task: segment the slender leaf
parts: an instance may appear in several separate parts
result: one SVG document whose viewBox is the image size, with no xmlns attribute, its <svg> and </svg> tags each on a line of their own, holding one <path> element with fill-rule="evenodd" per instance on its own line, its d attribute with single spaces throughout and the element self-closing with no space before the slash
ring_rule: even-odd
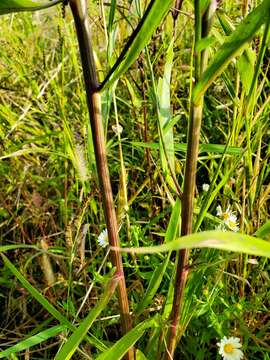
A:
<svg viewBox="0 0 270 360">
<path fill-rule="evenodd" d="M 147 358 L 143 353 L 143 352 L 138 349 L 136 351 L 136 360 L 147 360 Z"/>
<path fill-rule="evenodd" d="M 243 86 L 246 92 L 247 93 L 248 93 L 251 85 L 254 72 L 254 67 L 256 55 L 256 54 L 249 46 L 243 53 L 239 58 L 236 64 L 236 65 L 238 69 Z M 230 35 L 235 29 L 235 28 L 229 16 L 222 12 L 218 12 L 218 18 L 223 28 L 226 35 Z"/>
<path fill-rule="evenodd" d="M 270 238 L 270 220 L 269 220 L 257 230 L 254 235 L 258 237 L 263 238 L 265 239 Z"/>
<path fill-rule="evenodd" d="M 156 268 L 153 273 L 151 278 L 147 289 L 144 296 L 138 305 L 135 312 L 138 317 L 151 302 L 157 291 L 160 285 L 167 267 L 169 262 L 170 256 L 170 252 L 161 265 Z M 166 233 L 165 238 L 165 243 L 170 242 L 174 240 L 178 234 L 181 210 L 181 203 L 178 197 L 174 206 Z"/>
<path fill-rule="evenodd" d="M 111 0 L 110 5 L 109 21 L 108 24 L 108 31 L 109 33 L 112 32 L 114 19 L 115 15 L 116 5 L 116 0 Z"/>
<path fill-rule="evenodd" d="M 237 68 L 239 72 L 241 80 L 243 85 L 243 89 L 244 89 L 246 93 L 249 93 L 254 73 L 254 68 L 256 56 L 256 52 L 250 48 L 247 48 L 243 53 L 237 62 Z"/>
<path fill-rule="evenodd" d="M 62 323 L 64 324 L 68 324 L 69 323 L 67 319 L 55 308 L 51 305 L 47 299 L 38 292 L 28 281 L 16 268 L 9 260 L 5 255 L 1 254 L 2 257 L 4 262 L 7 267 L 16 277 L 35 299 L 51 314 L 58 320 Z"/>
<path fill-rule="evenodd" d="M 112 248 L 112 250 L 119 250 L 122 252 L 126 252 L 134 254 L 149 254 L 183 249 L 202 248 L 213 248 L 221 250 L 244 253 L 257 256 L 261 256 L 270 258 L 270 242 L 251 236 L 238 233 L 218 231 L 206 231 L 181 237 L 174 241 L 161 245 L 149 247 L 129 248 Z"/>
<path fill-rule="evenodd" d="M 101 86 L 103 88 L 111 85 L 125 73 L 131 65 L 135 62 L 143 48 L 146 46 L 155 30 L 160 24 L 162 20 L 169 10 L 172 4 L 173 4 L 173 0 L 152 0 L 149 5 L 143 17 L 134 31 L 130 39 L 119 56 L 115 64 L 112 68 L 112 70 L 105 79 Z"/>
<path fill-rule="evenodd" d="M 223 153 L 226 146 L 227 145 L 211 144 L 200 144 L 199 147 L 199 151 L 200 153 L 204 152 Z M 158 150 L 159 149 L 159 145 L 158 143 L 154 143 L 148 142 L 150 143 L 138 142 L 132 142 L 132 145 L 145 148 L 149 148 L 154 150 Z M 239 155 L 242 153 L 242 149 L 238 147 L 229 146 L 226 150 L 226 154 L 235 155 Z M 181 152 L 186 152 L 187 150 L 187 145 L 185 144 L 175 144 L 175 150 Z M 168 147 L 168 152 L 170 152 L 174 150 Z"/>
<path fill-rule="evenodd" d="M 108 284 L 103 296 L 96 305 L 89 313 L 79 326 L 70 337 L 65 344 L 58 353 L 55 358 L 55 360 L 69 360 L 72 356 L 87 333 L 92 324 L 107 304 L 112 296 L 116 288 L 120 278 L 115 276 Z"/>
<path fill-rule="evenodd" d="M 55 5 L 61 2 L 63 0 L 57 0 L 51 1 L 45 0 L 34 0 L 36 1 L 28 0 L 0 0 L 0 15 L 16 12 L 23 11 L 32 11 L 44 9 Z"/>
<path fill-rule="evenodd" d="M 174 56 L 173 47 L 174 41 L 172 40 L 167 50 L 166 56 L 166 60 L 163 78 L 159 79 L 157 90 L 158 112 L 158 117 L 160 133 L 160 137 L 159 141 L 161 162 L 163 173 L 166 180 L 173 186 L 173 181 L 170 177 L 169 164 L 171 169 L 174 173 L 175 167 L 174 144 L 173 129 L 172 127 L 165 132 L 163 130 L 170 121 L 171 120 L 170 97 L 171 74 L 172 70 L 173 62 L 173 54 Z M 170 152 L 166 151 L 170 147 Z"/>
<path fill-rule="evenodd" d="M 40 248 L 36 247 L 38 246 L 33 245 L 17 244 L 15 245 L 4 245 L 0 246 L 0 252 L 5 252 L 10 250 L 25 249 L 34 249 L 40 251 Z"/>
<path fill-rule="evenodd" d="M 173 209 L 166 232 L 165 237 L 165 243 L 167 243 L 175 240 L 179 233 L 179 225 L 181 218 L 181 202 L 179 198 L 177 198 L 177 199 L 173 208 Z"/>
<path fill-rule="evenodd" d="M 139 324 L 125 335 L 118 341 L 109 349 L 105 352 L 96 358 L 96 360 L 118 360 L 122 358 L 128 350 L 128 349 L 132 347 L 144 333 L 148 328 L 156 327 L 160 326 L 159 325 L 156 319 L 151 319 L 143 322 Z"/>
<path fill-rule="evenodd" d="M 193 100 L 196 105 L 201 97 L 213 82 L 224 70 L 233 58 L 241 53 L 246 45 L 256 33 L 260 27 L 266 20 L 270 10 L 270 0 L 265 0 L 247 16 L 231 34 L 216 53 L 213 59 L 203 74 L 201 79 L 195 87 L 193 94 Z"/>
<path fill-rule="evenodd" d="M 155 268 L 154 272 L 153 272 L 148 286 L 144 295 L 142 299 L 139 303 L 137 307 L 135 312 L 136 316 L 139 316 L 147 307 L 151 302 L 157 291 L 163 278 L 165 272 L 170 258 L 170 254 L 168 254 L 166 258 L 164 260 L 162 264 Z"/>
<path fill-rule="evenodd" d="M 53 337 L 66 329 L 66 325 L 57 325 L 55 326 L 50 328 L 32 336 L 3 351 L 1 352 L 0 353 L 0 358 L 4 358 L 9 356 L 12 354 L 22 351 L 39 344 L 48 339 L 52 337 Z"/>
<path fill-rule="evenodd" d="M 75 330 L 75 326 L 70 323 L 54 306 L 31 285 L 28 281 L 16 268 L 9 260 L 4 254 L 0 254 L 4 262 L 7 267 L 15 276 L 21 283 L 38 302 L 52 315 L 62 324 L 67 326 L 70 330 Z M 88 341 L 99 349 L 101 350 L 105 350 L 106 346 L 93 336 L 89 336 L 91 337 L 88 337 Z"/>
</svg>

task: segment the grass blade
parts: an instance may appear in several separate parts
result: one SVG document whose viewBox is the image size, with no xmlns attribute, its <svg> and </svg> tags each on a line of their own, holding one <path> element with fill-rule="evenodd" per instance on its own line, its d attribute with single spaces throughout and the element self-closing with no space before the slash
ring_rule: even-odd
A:
<svg viewBox="0 0 270 360">
<path fill-rule="evenodd" d="M 172 251 L 184 249 L 201 248 L 213 248 L 221 250 L 244 253 L 257 256 L 261 256 L 270 258 L 270 242 L 251 236 L 232 232 L 214 231 L 206 231 L 199 233 L 193 234 L 181 237 L 174 241 L 161 245 L 149 247 L 129 248 L 119 248 L 121 249 L 111 248 L 113 250 L 135 254 L 153 254 L 155 253 Z"/>
<path fill-rule="evenodd" d="M 173 127 L 170 127 L 165 133 L 165 126 L 169 123 L 171 119 L 170 98 L 170 91 L 171 77 L 173 62 L 173 58 L 174 54 L 173 49 L 174 42 L 172 40 L 166 52 L 166 60 L 163 78 L 159 78 L 157 90 L 158 112 L 159 131 L 160 131 L 159 143 L 161 160 L 162 168 L 164 176 L 168 183 L 174 188 L 173 180 L 172 180 L 170 175 L 170 171 L 174 174 L 175 170 L 174 151 L 174 146 Z M 170 147 L 170 152 L 166 151 Z"/>
<path fill-rule="evenodd" d="M 40 251 L 41 249 L 34 245 L 16 244 L 18 245 L 4 245 L 0 246 L 0 252 L 3 252 L 11 250 L 24 249 L 34 249 Z"/>
<path fill-rule="evenodd" d="M 199 147 L 199 153 L 205 152 L 214 153 L 223 153 L 226 146 L 227 145 L 213 144 L 200 144 Z M 159 149 L 159 145 L 158 143 L 148 142 L 149 143 L 141 142 L 132 142 L 131 144 L 138 147 L 149 148 L 153 150 L 157 150 Z M 170 153 L 174 151 L 180 152 L 184 152 L 184 154 L 187 150 L 187 144 L 183 143 L 177 143 L 179 144 L 174 144 L 174 149 L 168 147 L 166 152 Z M 242 153 L 242 149 L 239 147 L 232 146 L 228 146 L 226 150 L 226 154 L 231 155 L 239 155 Z"/>
<path fill-rule="evenodd" d="M 201 97 L 210 86 L 213 82 L 224 70 L 233 58 L 242 52 L 243 48 L 246 46 L 247 42 L 251 40 L 260 27 L 266 20 L 269 15 L 270 5 L 270 0 L 264 0 L 260 5 L 247 16 L 231 34 L 228 38 L 216 53 L 213 59 L 203 74 L 201 79 L 195 87 L 193 94 L 193 100 L 196 105 Z"/>
<path fill-rule="evenodd" d="M 126 72 L 131 65 L 135 62 L 143 48 L 146 46 L 155 30 L 160 24 L 163 18 L 169 10 L 174 0 L 152 0 L 149 5 L 143 17 L 139 23 L 136 29 L 131 36 L 129 40 L 121 53 L 118 58 L 115 64 L 101 85 L 100 89 L 110 86 Z"/>
<path fill-rule="evenodd" d="M 132 347 L 144 333 L 148 328 L 157 327 L 158 325 L 157 321 L 154 319 L 150 319 L 139 324 L 133 329 L 124 336 L 118 341 L 109 349 L 105 352 L 96 358 L 96 360 L 118 360 L 122 358 L 128 350 L 128 349 Z"/>
<path fill-rule="evenodd" d="M 160 285 L 167 267 L 169 262 L 170 256 L 170 252 L 160 266 L 155 269 L 150 280 L 149 284 L 144 296 L 138 305 L 135 312 L 138 317 L 151 302 L 157 291 Z M 181 203 L 179 198 L 177 198 L 176 202 L 173 209 L 168 227 L 166 232 L 165 239 L 165 243 L 170 242 L 174 240 L 178 234 L 181 210 Z"/>
<path fill-rule="evenodd" d="M 16 268 L 9 260 L 5 255 L 1 254 L 2 260 L 3 258 L 4 263 L 7 267 L 13 274 L 36 300 L 52 315 L 63 325 L 65 325 L 71 330 L 75 330 L 75 326 L 70 323 L 53 305 L 32 286 L 29 282 Z M 89 337 L 88 336 L 88 341 L 99 349 L 102 350 L 106 349 L 106 348 L 101 342 L 96 340 L 95 338 Z"/>
<path fill-rule="evenodd" d="M 63 324 L 67 324 L 69 323 L 67 319 L 56 309 L 52 306 L 46 298 L 39 293 L 39 291 L 34 288 L 28 281 L 16 268 L 9 260 L 5 255 L 1 254 L 3 260 L 8 269 L 9 269 L 28 291 L 47 311 Z"/>
<path fill-rule="evenodd" d="M 119 281 L 119 277 L 114 277 L 108 284 L 103 296 L 94 308 L 89 312 L 88 316 L 84 319 L 80 325 L 74 332 L 67 341 L 63 347 L 58 353 L 55 358 L 55 360 L 69 360 L 72 356 L 87 333 L 92 324 L 105 307 L 111 298 L 117 286 Z"/>
<path fill-rule="evenodd" d="M 32 11 L 44 9 L 55 5 L 61 2 L 63 0 L 46 1 L 38 0 L 40 1 L 22 0 L 1 0 L 0 5 L 0 15 L 16 12 L 23 11 Z"/>
<path fill-rule="evenodd" d="M 269 220 L 261 226 L 255 233 L 256 236 L 264 239 L 270 238 L 270 220 Z"/>
<path fill-rule="evenodd" d="M 39 344 L 56 335 L 66 329 L 66 325 L 57 325 L 55 326 L 50 328 L 46 330 L 32 336 L 1 352 L 0 353 L 0 358 L 4 358 L 9 356 L 12 354 L 22 351 Z"/>
</svg>

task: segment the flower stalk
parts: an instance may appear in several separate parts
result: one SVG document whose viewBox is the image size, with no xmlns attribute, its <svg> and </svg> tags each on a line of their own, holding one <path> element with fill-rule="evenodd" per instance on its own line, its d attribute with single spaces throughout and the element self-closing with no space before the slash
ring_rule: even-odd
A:
<svg viewBox="0 0 270 360">
<path fill-rule="evenodd" d="M 80 51 L 85 84 L 86 94 L 89 113 L 97 168 L 101 192 L 103 197 L 103 204 L 108 235 L 110 245 L 116 247 L 120 247 L 120 243 L 118 235 L 118 227 L 113 197 L 106 154 L 106 148 L 101 111 L 101 104 L 100 93 L 98 89 L 99 85 L 97 75 L 93 54 L 88 17 L 86 0 L 70 0 L 69 2 L 75 22 Z M 116 269 L 117 276 L 120 278 L 118 288 L 118 296 L 122 329 L 123 334 L 127 332 L 132 328 L 131 317 L 129 313 L 129 306 L 126 286 L 121 255 L 119 252 L 112 252 L 111 255 L 113 263 Z M 134 359 L 133 349 L 130 349 L 126 358 L 130 360 Z"/>
</svg>

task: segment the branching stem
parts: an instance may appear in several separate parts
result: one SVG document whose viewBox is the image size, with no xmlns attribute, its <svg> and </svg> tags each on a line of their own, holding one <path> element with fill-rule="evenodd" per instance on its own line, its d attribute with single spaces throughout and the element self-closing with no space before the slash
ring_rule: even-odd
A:
<svg viewBox="0 0 270 360">
<path fill-rule="evenodd" d="M 96 162 L 97 170 L 99 178 L 100 187 L 103 198 L 103 204 L 109 240 L 110 245 L 119 247 L 120 245 L 118 234 L 118 228 L 108 167 L 106 153 L 106 146 L 105 142 L 101 111 L 101 103 L 100 94 L 98 90 L 98 82 L 91 41 L 87 10 L 87 0 L 70 0 L 70 4 L 75 22 L 80 51 L 84 77 L 87 101 L 89 112 Z M 113 263 L 116 268 L 116 272 L 119 277 L 118 294 L 122 328 L 123 333 L 128 332 L 132 327 L 131 317 L 129 313 L 129 306 L 122 261 L 121 256 L 119 252 L 112 252 L 111 254 Z M 132 360 L 134 357 L 132 348 L 127 355 L 127 360 Z"/>
</svg>

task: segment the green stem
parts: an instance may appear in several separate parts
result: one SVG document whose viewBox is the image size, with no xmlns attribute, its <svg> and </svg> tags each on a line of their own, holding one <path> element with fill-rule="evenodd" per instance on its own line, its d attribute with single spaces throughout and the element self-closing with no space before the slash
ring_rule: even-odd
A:
<svg viewBox="0 0 270 360">
<path fill-rule="evenodd" d="M 109 241 L 111 246 L 120 246 L 118 234 L 118 228 L 108 167 L 106 153 L 106 146 L 105 142 L 101 111 L 101 103 L 100 94 L 98 90 L 98 82 L 91 41 L 87 10 L 87 0 L 70 0 L 70 4 L 75 22 L 80 51 L 84 77 L 87 101 L 90 119 L 97 169 L 102 196 Z M 115 251 L 111 253 L 113 263 L 116 268 L 116 272 L 119 277 L 118 296 L 120 310 L 122 329 L 123 334 L 127 332 L 132 328 L 131 317 L 129 313 L 129 306 L 126 286 L 121 255 Z M 133 349 L 130 349 L 127 356 L 129 360 L 134 359 Z"/>
<path fill-rule="evenodd" d="M 196 103 L 191 102 L 188 133 L 186 163 L 184 181 L 184 187 L 182 201 L 182 209 L 181 218 L 182 222 L 181 229 L 181 235 L 184 236 L 192 233 L 194 197 L 196 182 L 196 177 L 198 153 L 203 109 L 204 95 Z M 177 341 L 178 326 L 181 318 L 181 313 L 184 296 L 184 292 L 188 274 L 189 249 L 184 249 L 179 252 L 177 264 L 173 305 L 170 317 L 170 325 L 168 337 L 168 343 L 164 359 L 169 360 L 173 359 Z M 202 21 L 201 0 L 195 0 L 195 37 L 194 66 L 195 84 L 199 81 L 201 74 L 206 66 L 208 57 L 207 52 L 198 51 L 197 46 L 203 35 L 207 36 L 209 32 L 213 16 L 216 6 L 216 1 L 212 0 L 206 13 Z"/>
<path fill-rule="evenodd" d="M 193 207 L 193 201 L 195 189 L 196 174 L 199 143 L 201 123 L 203 104 L 202 100 L 198 105 L 191 104 L 190 122 L 188 135 L 187 156 L 184 183 L 184 188 L 182 202 L 182 212 L 181 216 L 182 220 L 181 235 L 182 236 L 192 233 Z M 184 291 L 188 273 L 189 249 L 182 249 L 179 254 L 176 273 L 174 298 L 170 320 L 170 325 L 168 341 L 168 347 L 165 356 L 165 360 L 172 360 L 175 349 L 177 340 L 177 332 L 183 300 Z"/>
</svg>

